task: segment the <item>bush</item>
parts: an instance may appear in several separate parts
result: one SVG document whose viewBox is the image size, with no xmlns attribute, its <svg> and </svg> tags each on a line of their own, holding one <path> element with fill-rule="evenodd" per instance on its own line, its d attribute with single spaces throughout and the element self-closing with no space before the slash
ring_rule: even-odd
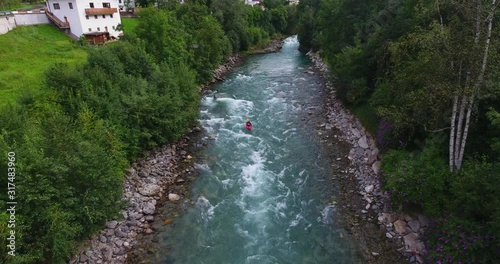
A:
<svg viewBox="0 0 500 264">
<path fill-rule="evenodd" d="M 439 216 L 446 208 L 450 195 L 450 174 L 444 157 L 446 157 L 442 150 L 442 144 L 445 139 L 444 137 L 437 137 L 429 140 L 423 150 L 419 153 L 412 153 L 402 150 L 390 150 L 384 155 L 382 168 L 384 172 L 386 183 L 384 187 L 392 193 L 392 202 L 398 207 L 408 204 L 417 204 L 422 206 L 425 213 L 431 216 Z"/>
</svg>

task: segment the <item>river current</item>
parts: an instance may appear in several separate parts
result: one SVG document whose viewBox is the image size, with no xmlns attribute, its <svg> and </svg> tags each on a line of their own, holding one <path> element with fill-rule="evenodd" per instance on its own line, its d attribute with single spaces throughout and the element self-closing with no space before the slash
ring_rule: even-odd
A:
<svg viewBox="0 0 500 264">
<path fill-rule="evenodd" d="M 304 116 L 311 110 L 310 103 L 320 101 L 318 76 L 306 72 L 311 63 L 307 56 L 299 51 L 296 36 L 285 40 L 282 50 L 277 53 L 250 56 L 237 68 L 226 76 L 226 80 L 214 87 L 217 96 L 210 94 L 203 97 L 200 109 L 199 121 L 203 128 L 208 145 L 197 154 L 196 167 L 199 175 L 191 187 L 190 195 L 194 202 L 159 236 L 158 246 L 164 250 L 165 254 L 157 254 L 153 263 L 211 264 L 322 263 L 357 263 L 354 245 L 341 221 L 332 199 L 338 189 L 329 178 L 331 167 L 314 138 L 314 130 L 304 122 Z M 246 130 L 244 123 L 248 117 L 254 125 L 251 131 Z"/>
</svg>

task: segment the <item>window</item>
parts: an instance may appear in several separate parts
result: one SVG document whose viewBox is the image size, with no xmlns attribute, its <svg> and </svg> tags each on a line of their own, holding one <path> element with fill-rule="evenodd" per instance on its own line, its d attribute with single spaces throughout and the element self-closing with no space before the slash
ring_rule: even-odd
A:
<svg viewBox="0 0 500 264">
<path fill-rule="evenodd" d="M 102 18 L 106 18 L 105 15 L 102 15 Z"/>
<path fill-rule="evenodd" d="M 89 16 L 87 15 L 85 16 L 88 21 L 89 17 Z"/>
<path fill-rule="evenodd" d="M 71 3 L 67 3 L 69 4 L 69 9 L 73 9 L 73 3 L 69 2 Z"/>
<path fill-rule="evenodd" d="M 112 29 L 115 30 L 115 26 L 112 26 Z"/>
<path fill-rule="evenodd" d="M 102 3 L 104 9 L 105 8 L 110 8 L 110 3 Z"/>
<path fill-rule="evenodd" d="M 89 32 L 91 32 L 93 30 L 90 28 L 88 28 Z"/>
<path fill-rule="evenodd" d="M 97 27 L 97 31 L 100 31 L 100 27 Z"/>
<path fill-rule="evenodd" d="M 60 8 L 60 7 L 59 3 L 54 3 L 53 6 L 55 10 L 59 10 Z"/>
<path fill-rule="evenodd" d="M 110 18 L 113 18 L 113 14 L 110 14 Z"/>
<path fill-rule="evenodd" d="M 98 16 L 96 15 L 94 15 L 95 19 L 98 19 Z"/>
<path fill-rule="evenodd" d="M 105 26 L 105 32 L 108 32 L 108 28 L 109 27 Z"/>
<path fill-rule="evenodd" d="M 119 0 L 120 5 L 122 2 L 122 0 Z"/>
<path fill-rule="evenodd" d="M 94 8 L 94 3 L 91 2 L 90 4 L 89 2 L 90 8 Z"/>
</svg>

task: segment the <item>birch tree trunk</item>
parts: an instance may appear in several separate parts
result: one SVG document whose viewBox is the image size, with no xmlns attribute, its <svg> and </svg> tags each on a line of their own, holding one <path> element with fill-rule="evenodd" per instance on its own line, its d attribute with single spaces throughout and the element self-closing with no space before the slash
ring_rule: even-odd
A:
<svg viewBox="0 0 500 264">
<path fill-rule="evenodd" d="M 485 43 L 481 68 L 478 78 L 475 84 L 473 92 L 470 97 L 468 107 L 465 125 L 460 150 L 458 154 L 458 163 L 456 164 L 457 170 L 460 170 L 463 160 L 464 151 L 469 129 L 471 112 L 474 106 L 474 101 L 483 82 L 488 60 L 492 32 L 493 22 L 494 17 L 497 5 L 497 0 L 492 0 L 491 8 L 488 14 L 487 20 L 488 24 L 487 35 Z"/>
<path fill-rule="evenodd" d="M 450 170 L 453 172 L 461 169 L 463 161 L 464 151 L 470 125 L 470 119 L 474 104 L 475 98 L 478 94 L 481 86 L 483 82 L 487 66 L 491 39 L 494 16 L 497 6 L 497 0 L 493 0 L 486 20 L 487 26 L 487 32 L 484 44 L 483 55 L 481 66 L 479 73 L 473 88 L 469 95 L 462 94 L 462 101 L 458 123 L 458 127 L 456 129 L 456 135 L 450 135 Z M 482 7 L 480 1 L 478 1 L 478 15 L 476 19 L 476 28 L 474 46 L 478 44 L 481 31 L 481 16 L 480 16 Z M 462 110 L 467 110 L 467 114 L 465 116 L 465 123 L 463 123 L 464 113 Z M 456 116 L 455 101 L 454 97 L 454 112 L 452 116 Z M 453 140 L 455 141 L 455 147 L 453 150 L 451 145 Z M 452 126 L 454 126 L 455 119 L 452 117 Z M 449 133 L 455 133 L 455 128 L 451 130 L 454 131 Z M 466 84 L 466 89 L 470 85 Z M 463 132 L 462 133 L 462 125 L 463 126 Z"/>
<path fill-rule="evenodd" d="M 453 172 L 455 171 L 455 156 L 454 152 L 455 136 L 455 129 L 456 119 L 458 104 L 458 95 L 455 95 L 454 98 L 453 102 L 453 106 L 451 122 L 450 142 L 449 143 L 449 154 L 450 152 L 449 159 L 449 163 L 450 171 Z"/>
</svg>

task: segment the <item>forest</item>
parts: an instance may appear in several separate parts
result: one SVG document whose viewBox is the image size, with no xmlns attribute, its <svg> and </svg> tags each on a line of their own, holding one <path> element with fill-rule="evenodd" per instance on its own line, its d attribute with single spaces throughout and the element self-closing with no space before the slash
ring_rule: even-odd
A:
<svg viewBox="0 0 500 264">
<path fill-rule="evenodd" d="M 227 60 L 229 56 L 266 42 L 278 35 L 287 34 L 288 7 L 284 1 L 268 1 L 269 8 L 265 11 L 234 0 L 215 0 L 210 2 L 193 1 L 188 4 L 164 2 L 157 8 L 145 7 L 152 3 L 145 3 L 139 14 L 138 23 L 134 31 L 117 42 L 99 47 L 87 46 L 87 61 L 81 65 L 77 64 L 54 63 L 43 73 L 43 83 L 36 94 L 24 93 L 16 102 L 0 108 L 0 148 L 3 154 L 0 171 L 11 173 L 12 177 L 0 177 L 0 186 L 15 182 L 15 193 L 1 192 L 0 205 L 5 209 L 13 194 L 18 205 L 15 212 L 15 258 L 8 255 L 9 220 L 10 211 L 0 212 L 0 263 L 66 263 L 79 243 L 101 229 L 105 221 L 115 219 L 125 203 L 121 201 L 124 172 L 130 163 L 147 151 L 180 138 L 195 123 L 199 104 L 199 86 L 212 78 L 212 71 Z"/>
<path fill-rule="evenodd" d="M 317 50 L 329 66 L 337 97 L 355 113 L 376 138 L 378 147 L 383 151 L 383 187 L 392 194 L 393 209 L 411 212 L 422 212 L 434 219 L 424 239 L 427 247 L 429 263 L 498 263 L 500 256 L 500 118 L 499 53 L 498 0 L 412 0 L 408 1 L 324 0 L 301 0 L 298 6 L 298 37 L 303 51 Z"/>
</svg>

